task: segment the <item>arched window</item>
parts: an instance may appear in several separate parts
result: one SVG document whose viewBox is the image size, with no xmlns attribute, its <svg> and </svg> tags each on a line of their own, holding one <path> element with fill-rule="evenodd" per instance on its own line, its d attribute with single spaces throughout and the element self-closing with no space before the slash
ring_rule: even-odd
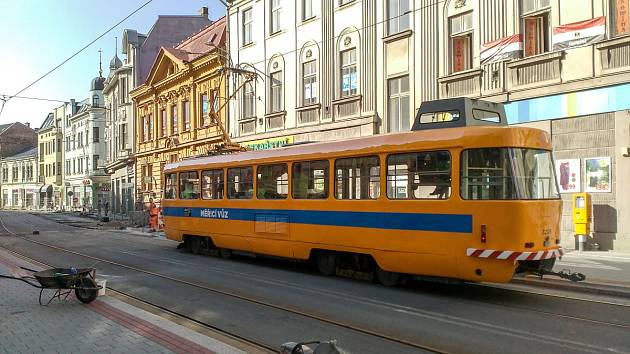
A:
<svg viewBox="0 0 630 354">
<path fill-rule="evenodd" d="M 280 56 L 276 56 L 271 59 L 269 63 L 268 74 L 267 80 L 268 84 L 269 99 L 268 110 L 269 113 L 276 113 L 284 110 L 284 59 Z"/>
<path fill-rule="evenodd" d="M 319 49 L 314 42 L 308 42 L 302 48 L 300 56 L 300 82 L 299 87 L 301 87 L 300 97 L 302 106 L 307 106 L 315 104 L 319 102 L 319 87 L 318 83 L 319 75 Z"/>
<path fill-rule="evenodd" d="M 343 31 L 339 37 L 338 46 L 338 67 L 339 97 L 343 98 L 353 96 L 359 94 L 359 77 L 360 53 L 359 42 L 360 44 L 359 32 L 354 28 L 350 28 Z"/>
</svg>

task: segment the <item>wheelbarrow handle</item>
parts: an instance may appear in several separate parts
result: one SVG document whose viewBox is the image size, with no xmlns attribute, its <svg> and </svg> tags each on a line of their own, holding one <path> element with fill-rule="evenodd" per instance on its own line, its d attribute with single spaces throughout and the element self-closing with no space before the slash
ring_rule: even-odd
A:
<svg viewBox="0 0 630 354">
<path fill-rule="evenodd" d="M 8 276 L 4 275 L 0 275 L 0 278 L 4 278 L 9 279 L 22 281 L 28 284 L 37 288 L 43 289 L 44 287 L 39 284 L 28 280 L 29 278 L 18 277 Z M 34 279 L 32 278 L 30 278 L 30 279 Z"/>
<path fill-rule="evenodd" d="M 21 269 L 29 271 L 34 273 L 38 271 L 36 270 L 35 270 L 28 268 L 20 266 Z"/>
</svg>

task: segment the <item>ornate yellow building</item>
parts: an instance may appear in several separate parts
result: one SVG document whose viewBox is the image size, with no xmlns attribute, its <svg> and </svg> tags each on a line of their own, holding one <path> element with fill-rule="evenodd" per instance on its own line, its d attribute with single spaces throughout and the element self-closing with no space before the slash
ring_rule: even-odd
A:
<svg viewBox="0 0 630 354">
<path fill-rule="evenodd" d="M 178 161 L 185 158 L 207 154 L 215 145 L 224 141 L 220 124 L 224 127 L 225 117 L 222 107 L 226 100 L 225 96 L 226 78 L 224 70 L 225 56 L 226 20 L 222 18 L 184 41 L 174 48 L 161 48 L 151 69 L 146 83 L 130 92 L 135 105 L 136 113 L 135 159 L 137 200 L 145 202 L 151 197 L 158 201 L 162 198 L 162 173 L 166 163 Z"/>
</svg>

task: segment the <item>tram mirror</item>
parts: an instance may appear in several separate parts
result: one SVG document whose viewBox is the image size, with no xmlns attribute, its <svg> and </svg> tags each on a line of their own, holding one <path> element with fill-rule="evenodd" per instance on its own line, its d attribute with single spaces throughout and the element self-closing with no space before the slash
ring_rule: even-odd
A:
<svg viewBox="0 0 630 354">
<path fill-rule="evenodd" d="M 435 112 L 423 113 L 420 117 L 420 124 L 430 123 L 434 123 L 447 122 L 459 120 L 460 115 L 460 111 L 446 111 L 442 112 Z"/>
</svg>

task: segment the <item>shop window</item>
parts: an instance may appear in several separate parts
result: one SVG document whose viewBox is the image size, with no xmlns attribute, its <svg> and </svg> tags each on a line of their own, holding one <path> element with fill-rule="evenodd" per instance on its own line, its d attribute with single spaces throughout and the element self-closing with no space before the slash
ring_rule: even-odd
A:
<svg viewBox="0 0 630 354">
<path fill-rule="evenodd" d="M 224 173 L 222 169 L 217 170 L 203 171 L 202 176 L 202 199 L 223 199 L 224 191 Z"/>
<path fill-rule="evenodd" d="M 308 162 L 298 162 L 293 164 L 292 175 L 292 195 L 294 199 L 328 199 L 328 187 L 329 165 L 328 161 L 310 161 Z"/>
<path fill-rule="evenodd" d="M 356 158 L 340 159 L 335 161 L 335 195 L 337 199 L 377 199 L 380 195 L 380 164 L 378 156 Z"/>
<path fill-rule="evenodd" d="M 198 199 L 200 194 L 199 193 L 199 174 L 195 170 L 190 172 L 183 172 L 179 174 L 179 198 L 188 200 L 193 199 Z"/>
<path fill-rule="evenodd" d="M 429 152 L 424 152 L 390 155 L 387 161 L 387 194 L 389 199 L 449 199 L 451 192 L 451 157 L 449 151 L 433 151 Z"/>
<path fill-rule="evenodd" d="M 472 68 L 472 49 L 473 27 L 473 21 L 472 12 L 467 13 L 449 18 L 450 30 L 451 65 L 451 71 L 454 73 L 467 70 Z"/>
<path fill-rule="evenodd" d="M 288 168 L 286 164 L 278 164 L 276 165 L 259 166 L 257 169 L 257 199 L 286 199 L 288 195 Z"/>
<path fill-rule="evenodd" d="M 243 167 L 239 168 L 234 168 L 228 169 L 228 199 L 251 199 L 253 196 L 253 171 L 252 167 Z"/>
</svg>

